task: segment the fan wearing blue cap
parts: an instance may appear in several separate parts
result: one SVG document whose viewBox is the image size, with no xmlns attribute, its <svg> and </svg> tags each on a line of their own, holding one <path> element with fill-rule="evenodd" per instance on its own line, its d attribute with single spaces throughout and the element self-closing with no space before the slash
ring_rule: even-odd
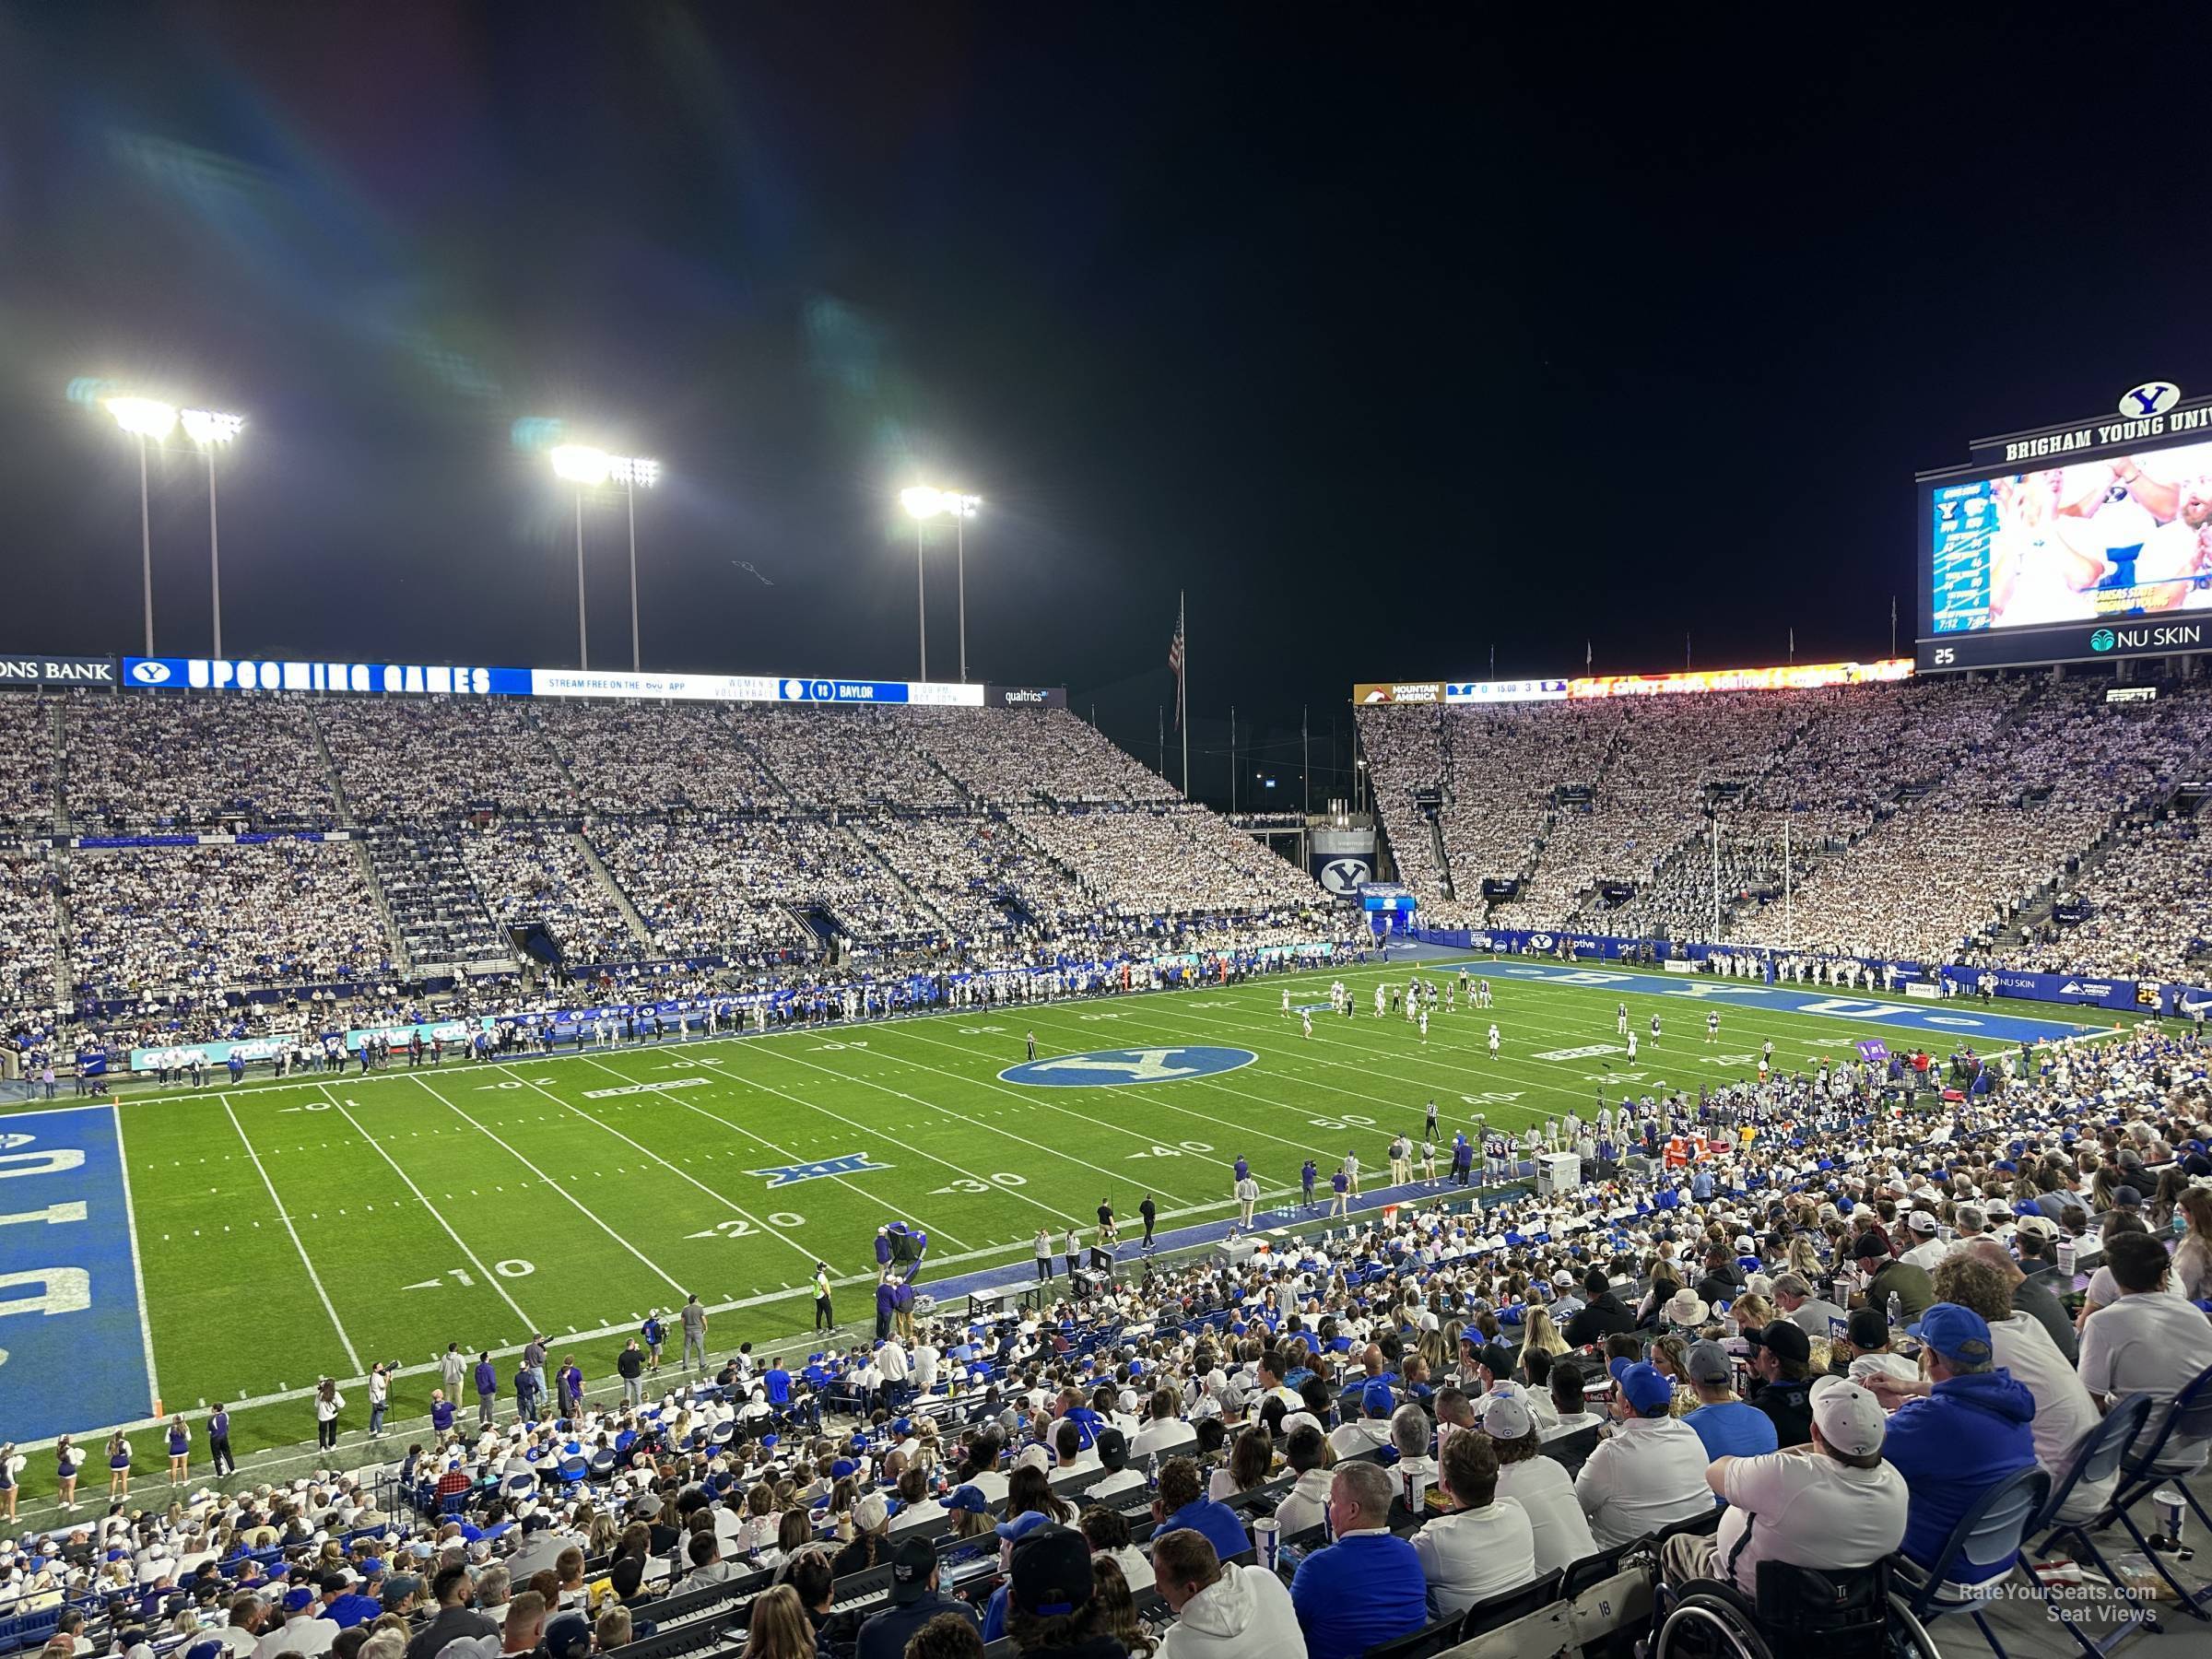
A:
<svg viewBox="0 0 2212 1659">
<path fill-rule="evenodd" d="M 1687 1422 L 1672 1416 L 1674 1384 L 1651 1363 L 1617 1360 L 1613 1366 L 1615 1432 L 1594 1450 L 1575 1480 L 1576 1497 L 1600 1549 L 1610 1548 L 1681 1521 L 1710 1513 L 1713 1504 L 1704 1476 L 1709 1461 L 1703 1442 Z"/>
<path fill-rule="evenodd" d="M 1890 1420 L 1883 1453 L 1904 1475 L 1912 1496 L 1902 1551 L 1922 1567 L 1931 1566 L 1959 1521 L 1989 1488 L 2035 1462 L 2031 1424 L 2036 1407 L 2030 1391 L 1996 1364 L 1990 1328 L 1981 1314 L 1954 1302 L 1936 1302 L 1905 1331 L 1927 1349 L 1930 1394 L 1902 1405 Z M 1962 1559 L 1951 1570 L 1960 1583 L 1979 1583 L 2008 1573 L 2013 1559 L 1977 1566 Z"/>
</svg>

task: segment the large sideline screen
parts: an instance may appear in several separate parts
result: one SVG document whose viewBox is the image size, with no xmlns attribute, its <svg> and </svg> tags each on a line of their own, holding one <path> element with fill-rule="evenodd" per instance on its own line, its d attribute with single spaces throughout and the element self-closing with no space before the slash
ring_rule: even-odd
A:
<svg viewBox="0 0 2212 1659">
<path fill-rule="evenodd" d="M 2212 442 L 2197 442 L 1933 486 L 1927 497 L 1932 567 L 1930 629 L 1933 636 L 2212 611 Z"/>
</svg>

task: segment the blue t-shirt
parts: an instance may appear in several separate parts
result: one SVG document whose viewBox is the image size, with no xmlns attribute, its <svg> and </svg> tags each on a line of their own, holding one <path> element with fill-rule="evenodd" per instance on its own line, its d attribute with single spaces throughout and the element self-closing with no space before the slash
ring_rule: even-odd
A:
<svg viewBox="0 0 2212 1659">
<path fill-rule="evenodd" d="M 1298 1568 L 1290 1592 L 1310 1659 L 1358 1659 L 1371 1646 L 1419 1630 L 1429 1622 L 1425 1573 L 1412 1544 L 1385 1532 L 1351 1535 L 1308 1557 Z"/>
<path fill-rule="evenodd" d="M 1153 1536 L 1182 1529 L 1194 1530 L 1208 1539 L 1220 1559 L 1226 1559 L 1252 1547 L 1251 1540 L 1236 1512 L 1224 1504 L 1201 1496 L 1163 1519 Z"/>
<path fill-rule="evenodd" d="M 1724 1455 L 1750 1456 L 1770 1453 L 1778 1450 L 1778 1435 L 1772 1418 L 1742 1401 L 1701 1405 L 1683 1419 L 1692 1428 L 1704 1446 L 1709 1462 Z"/>
</svg>

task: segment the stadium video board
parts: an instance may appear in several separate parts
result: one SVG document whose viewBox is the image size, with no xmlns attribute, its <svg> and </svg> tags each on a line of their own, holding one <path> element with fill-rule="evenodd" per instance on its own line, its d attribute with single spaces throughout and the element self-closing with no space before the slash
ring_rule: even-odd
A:
<svg viewBox="0 0 2212 1659">
<path fill-rule="evenodd" d="M 276 690 L 373 695 L 402 694 L 831 704 L 835 705 L 900 704 L 979 708 L 986 705 L 986 688 L 981 684 L 881 681 L 811 677 L 566 670 L 496 666 L 126 656 L 121 682 L 128 688 L 157 691 Z M 1006 707 L 1030 702 L 1065 707 L 1065 688 L 1012 688 Z"/>
<path fill-rule="evenodd" d="M 1921 476 L 1916 494 L 1921 608 L 1916 663 L 1924 670 L 2030 665 L 2200 651 L 2212 632 L 2212 404 L 2198 404 L 2140 418 L 2111 418 L 1980 443 L 1970 466 Z"/>
<path fill-rule="evenodd" d="M 1836 663 L 1671 672 L 1649 675 L 1618 675 L 1501 682 L 1362 682 L 1353 688 L 1354 705 L 1371 706 L 1385 704 L 1450 705 L 1625 698 L 1747 690 L 1806 689 L 1910 679 L 1915 668 L 1912 659 L 1891 658 L 1867 663 Z"/>
</svg>

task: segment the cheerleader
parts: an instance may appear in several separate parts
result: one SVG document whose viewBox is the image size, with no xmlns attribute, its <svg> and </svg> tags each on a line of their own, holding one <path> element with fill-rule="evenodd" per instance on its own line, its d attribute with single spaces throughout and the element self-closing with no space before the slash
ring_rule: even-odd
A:
<svg viewBox="0 0 2212 1659">
<path fill-rule="evenodd" d="M 11 1524 L 16 1519 L 19 1477 L 27 1460 L 18 1453 L 14 1441 L 0 1445 L 0 1504 L 4 1504 L 4 1518 Z"/>
<path fill-rule="evenodd" d="M 167 1441 L 170 1464 L 170 1483 L 173 1486 L 182 1486 L 187 1479 L 190 1437 L 185 1419 L 180 1414 L 172 1417 L 168 1429 Z"/>
<path fill-rule="evenodd" d="M 65 1512 L 76 1509 L 76 1489 L 79 1468 L 85 1458 L 83 1451 L 75 1445 L 71 1436 L 65 1434 L 58 1438 L 55 1448 L 57 1490 L 60 1506 Z"/>
<path fill-rule="evenodd" d="M 110 1499 L 127 1498 L 132 1453 L 126 1435 L 119 1429 L 112 1437 L 107 1449 L 111 1477 Z"/>
</svg>

